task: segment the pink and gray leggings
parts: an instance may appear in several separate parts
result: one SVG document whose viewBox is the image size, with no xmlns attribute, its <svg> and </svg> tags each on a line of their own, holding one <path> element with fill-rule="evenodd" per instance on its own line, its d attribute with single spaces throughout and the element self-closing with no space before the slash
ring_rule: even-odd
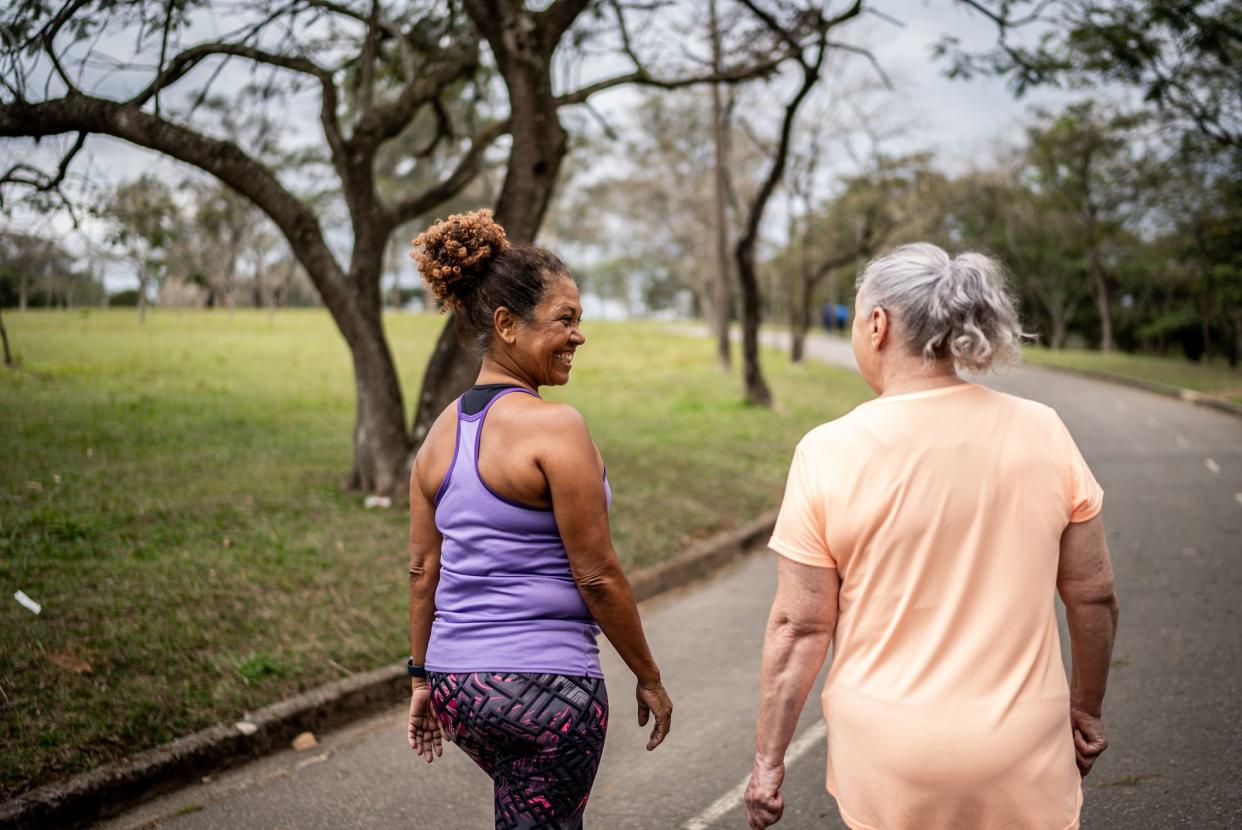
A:
<svg viewBox="0 0 1242 830">
<path fill-rule="evenodd" d="M 578 830 L 604 747 L 608 710 L 607 694 L 603 679 L 547 674 L 491 673 L 428 673 L 434 711 L 446 735 L 494 780 L 496 830 Z"/>
</svg>

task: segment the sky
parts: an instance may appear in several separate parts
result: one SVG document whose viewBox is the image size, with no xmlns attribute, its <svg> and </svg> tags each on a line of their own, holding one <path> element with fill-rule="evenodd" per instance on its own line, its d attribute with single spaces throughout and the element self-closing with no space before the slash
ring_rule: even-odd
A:
<svg viewBox="0 0 1242 830">
<path fill-rule="evenodd" d="M 841 28 L 838 40 L 870 49 L 892 81 L 892 90 L 870 93 L 860 105 L 875 115 L 887 134 L 883 147 L 889 154 L 933 149 L 942 168 L 954 173 L 988 162 L 1021 139 L 1033 106 L 1059 107 L 1071 98 L 1068 92 L 1046 89 L 1017 101 L 1003 81 L 995 79 L 950 80 L 943 75 L 944 64 L 932 62 L 931 47 L 945 32 L 953 32 L 966 47 L 984 48 L 996 39 L 993 23 L 950 0 L 873 0 L 871 6 L 884 15 L 868 15 Z M 151 172 L 176 180 L 184 175 L 185 167 L 151 152 L 108 137 L 92 137 L 72 169 L 79 173 L 88 171 L 94 179 L 114 182 Z M 74 251 L 85 251 L 85 238 L 100 239 L 103 232 L 99 222 L 87 218 L 76 233 L 67 215 L 41 216 L 19 211 L 0 221 L 9 227 L 64 238 Z M 25 159 L 55 164 L 55 149 L 68 144 L 68 138 L 44 142 L 41 150 L 29 142 L 0 140 L 0 164 Z M 633 90 L 622 89 L 592 98 L 593 104 L 608 121 L 624 121 L 637 96 Z M 319 125 L 306 100 L 293 104 L 289 127 L 291 141 L 317 141 Z M 843 79 L 848 84 L 878 77 L 862 57 L 841 54 Z M 605 60 L 575 67 L 576 80 L 589 81 L 627 67 L 621 61 Z M 106 281 L 110 292 L 132 286 L 137 282 L 118 265 L 106 269 Z M 202 21 L 190 34 L 208 37 L 222 27 L 218 20 Z M 115 54 L 123 54 L 128 41 L 119 41 L 108 48 Z M 112 82 L 118 92 L 128 81 L 120 76 Z"/>
</svg>

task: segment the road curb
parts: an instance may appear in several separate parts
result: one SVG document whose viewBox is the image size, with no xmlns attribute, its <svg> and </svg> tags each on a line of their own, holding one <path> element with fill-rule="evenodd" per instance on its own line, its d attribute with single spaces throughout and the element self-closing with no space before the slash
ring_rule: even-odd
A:
<svg viewBox="0 0 1242 830">
<path fill-rule="evenodd" d="M 1030 368 L 1045 369 L 1055 372 L 1094 379 L 1139 389 L 1168 397 L 1175 398 L 1201 406 L 1224 412 L 1242 418 L 1242 406 L 1231 401 L 1193 390 L 1139 378 L 1086 369 L 1073 368 L 1027 361 L 1023 365 Z"/>
<path fill-rule="evenodd" d="M 304 731 L 323 733 L 400 702 L 409 692 L 404 662 L 337 680 L 264 708 L 248 716 L 245 722 L 255 727 L 244 731 L 235 724 L 219 724 L 71 778 L 36 788 L 0 805 L 0 830 L 20 830 L 51 827 L 70 828 L 109 817 L 170 791 L 287 747 L 294 736 Z M 639 602 L 712 575 L 772 532 L 777 512 L 771 511 L 744 525 L 695 544 L 673 560 L 634 572 L 630 583 Z"/>
</svg>

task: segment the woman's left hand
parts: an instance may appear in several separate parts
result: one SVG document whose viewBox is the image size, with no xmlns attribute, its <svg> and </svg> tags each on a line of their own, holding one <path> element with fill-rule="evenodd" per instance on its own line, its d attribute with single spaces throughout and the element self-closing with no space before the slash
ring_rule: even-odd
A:
<svg viewBox="0 0 1242 830">
<path fill-rule="evenodd" d="M 430 689 L 425 682 L 415 681 L 412 686 L 412 693 L 408 729 L 408 745 L 429 763 L 442 754 L 442 731 L 437 718 L 432 710 Z"/>
</svg>

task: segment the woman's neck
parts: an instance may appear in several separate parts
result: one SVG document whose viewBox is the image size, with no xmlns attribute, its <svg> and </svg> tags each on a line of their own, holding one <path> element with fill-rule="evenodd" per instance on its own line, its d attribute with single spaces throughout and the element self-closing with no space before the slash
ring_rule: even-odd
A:
<svg viewBox="0 0 1242 830">
<path fill-rule="evenodd" d="M 507 365 L 505 361 L 496 359 L 487 354 L 483 359 L 479 374 L 475 380 L 475 385 L 498 384 L 505 384 L 523 387 L 533 392 L 538 393 L 538 385 L 514 366 Z"/>
<path fill-rule="evenodd" d="M 952 361 L 946 360 L 924 363 L 921 357 L 910 362 L 903 361 L 885 372 L 879 392 L 880 396 L 888 396 L 906 394 L 967 383 L 957 373 Z"/>
</svg>

